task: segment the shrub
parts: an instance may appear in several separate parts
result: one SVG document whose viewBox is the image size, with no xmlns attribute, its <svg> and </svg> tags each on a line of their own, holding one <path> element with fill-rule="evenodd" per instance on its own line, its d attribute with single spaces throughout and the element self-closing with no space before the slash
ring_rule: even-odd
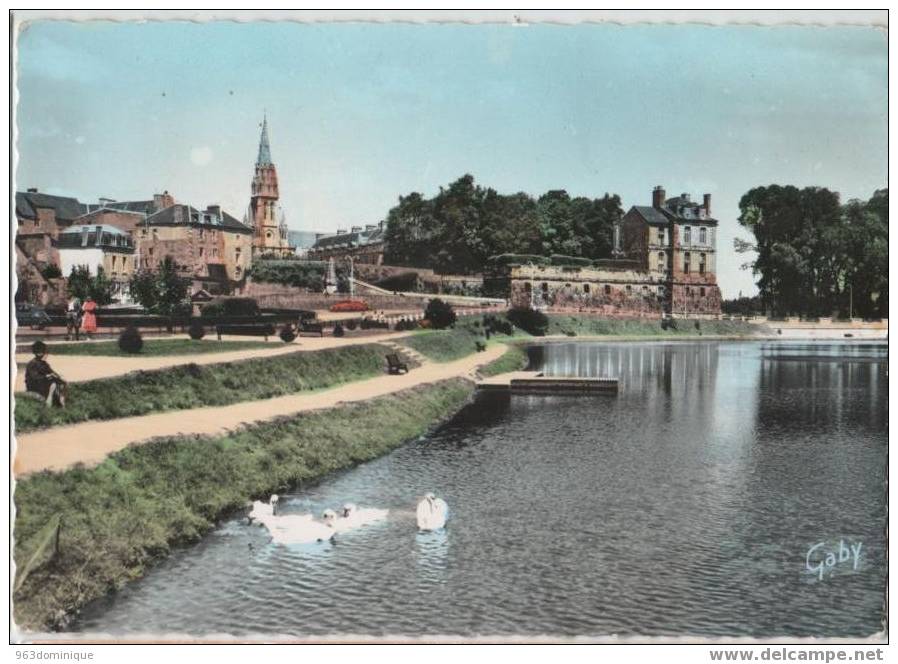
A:
<svg viewBox="0 0 898 664">
<path fill-rule="evenodd" d="M 41 271 L 42 276 L 46 279 L 53 279 L 60 278 L 63 276 L 60 268 L 54 264 L 48 264 L 42 268 Z"/>
<path fill-rule="evenodd" d="M 502 255 L 493 256 L 488 259 L 491 264 L 498 265 L 526 265 L 529 263 L 536 265 L 548 265 L 550 260 L 542 256 L 527 254 L 500 254 Z"/>
<path fill-rule="evenodd" d="M 338 323 L 334 326 L 333 335 L 335 337 L 343 337 L 345 333 L 343 327 Z"/>
<path fill-rule="evenodd" d="M 409 331 L 417 329 L 419 326 L 419 321 L 415 320 L 408 320 L 404 318 L 396 322 L 394 327 L 395 331 Z"/>
<path fill-rule="evenodd" d="M 335 312 L 359 312 L 368 311 L 369 308 L 366 302 L 359 300 L 344 300 L 337 302 L 330 307 L 330 311 Z"/>
<path fill-rule="evenodd" d="M 286 324 L 282 329 L 279 335 L 282 341 L 289 343 L 293 342 L 296 338 L 296 332 L 292 324 Z"/>
<path fill-rule="evenodd" d="M 507 319 L 500 318 L 493 314 L 484 315 L 483 326 L 488 333 L 492 334 L 499 333 L 507 335 L 513 335 L 514 331 L 513 326 Z M 480 326 L 476 322 L 475 326 Z"/>
<path fill-rule="evenodd" d="M 506 317 L 513 324 L 528 333 L 534 336 L 544 336 L 549 326 L 549 321 L 546 315 L 541 312 L 525 307 L 514 307 L 507 312 Z"/>
<path fill-rule="evenodd" d="M 354 319 L 351 319 L 346 321 L 345 326 L 347 330 L 353 331 L 357 328 L 358 324 L 357 323 Z"/>
<path fill-rule="evenodd" d="M 119 347 L 123 352 L 133 354 L 139 353 L 143 346 L 143 341 L 139 331 L 135 326 L 127 326 L 120 334 L 118 340 Z"/>
<path fill-rule="evenodd" d="M 224 305 L 220 302 L 212 302 L 201 307 L 201 317 L 206 319 L 213 318 L 218 318 L 224 316 Z"/>
<path fill-rule="evenodd" d="M 205 334 L 205 329 L 200 321 L 195 319 L 190 322 L 188 333 L 191 338 L 195 340 L 199 340 L 203 338 Z"/>
<path fill-rule="evenodd" d="M 456 321 L 457 317 L 451 305 L 438 298 L 430 300 L 425 310 L 424 318 L 429 321 L 432 329 L 444 329 L 453 325 Z"/>
<path fill-rule="evenodd" d="M 584 267 L 588 267 L 592 266 L 593 262 L 591 259 L 564 255 L 553 254 L 550 258 L 551 264 L 555 266 Z"/>
</svg>

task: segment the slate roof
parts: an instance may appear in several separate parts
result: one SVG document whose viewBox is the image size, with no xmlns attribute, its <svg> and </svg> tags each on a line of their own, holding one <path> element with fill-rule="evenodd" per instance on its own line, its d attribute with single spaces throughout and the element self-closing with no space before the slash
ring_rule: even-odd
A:
<svg viewBox="0 0 898 664">
<path fill-rule="evenodd" d="M 384 233 L 382 229 L 378 227 L 371 231 L 352 232 L 348 233 L 331 235 L 320 238 L 316 241 L 312 249 L 325 249 L 343 246 L 351 246 L 356 247 L 379 242 L 382 242 Z"/>
<path fill-rule="evenodd" d="M 222 210 L 222 215 L 220 223 L 215 217 L 212 221 L 206 221 L 206 216 L 210 214 L 208 211 L 200 210 L 185 204 L 176 204 L 148 216 L 145 223 L 149 226 L 165 226 L 184 225 L 188 224 L 193 226 L 215 228 L 246 234 L 253 234 L 253 229 L 239 221 L 228 213 Z"/>
<path fill-rule="evenodd" d="M 651 206 L 632 206 L 630 211 L 635 211 L 648 223 L 654 225 L 666 224 L 670 221 L 696 223 L 703 225 L 716 226 L 719 222 L 711 216 L 701 217 L 696 214 L 682 214 L 677 211 L 683 206 L 690 210 L 697 210 L 703 206 L 679 197 L 666 199 L 664 208 L 659 209 Z"/>
<path fill-rule="evenodd" d="M 87 212 L 94 212 L 105 208 L 106 209 L 144 214 L 152 214 L 155 210 L 155 204 L 153 200 L 148 200 L 144 201 L 132 201 L 110 202 L 91 204 L 87 204 Z"/>
<path fill-rule="evenodd" d="M 76 198 L 59 196 L 36 192 L 16 192 L 16 216 L 36 220 L 38 208 L 50 208 L 55 209 L 56 218 L 63 221 L 72 221 L 86 212 L 86 206 L 80 203 Z"/>
</svg>

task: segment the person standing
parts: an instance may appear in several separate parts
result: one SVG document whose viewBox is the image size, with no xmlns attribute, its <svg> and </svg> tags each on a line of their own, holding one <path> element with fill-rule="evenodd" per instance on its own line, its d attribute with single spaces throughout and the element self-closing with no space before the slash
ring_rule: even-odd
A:
<svg viewBox="0 0 898 664">
<path fill-rule="evenodd" d="M 32 351 L 35 356 L 26 366 L 25 373 L 25 380 L 26 390 L 39 395 L 46 400 L 47 406 L 54 406 L 65 407 L 66 383 L 59 375 L 55 373 L 45 359 L 47 352 L 47 345 L 41 341 L 36 341 L 32 346 Z"/>
<path fill-rule="evenodd" d="M 96 333 L 97 329 L 97 321 L 95 313 L 97 305 L 89 295 L 82 307 L 82 316 L 81 327 L 89 339 L 90 335 Z"/>
<path fill-rule="evenodd" d="M 79 299 L 73 296 L 68 302 L 66 312 L 66 340 L 70 340 L 73 333 L 76 341 L 79 341 L 79 334 L 81 323 L 81 303 Z"/>
</svg>

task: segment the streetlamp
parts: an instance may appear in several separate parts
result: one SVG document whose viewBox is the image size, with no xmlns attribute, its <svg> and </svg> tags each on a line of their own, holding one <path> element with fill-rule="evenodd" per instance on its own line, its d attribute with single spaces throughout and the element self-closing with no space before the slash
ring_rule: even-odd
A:
<svg viewBox="0 0 898 664">
<path fill-rule="evenodd" d="M 354 299 L 354 258 L 351 254 L 346 257 L 350 264 L 350 274 L 349 279 L 350 295 L 350 299 Z"/>
</svg>

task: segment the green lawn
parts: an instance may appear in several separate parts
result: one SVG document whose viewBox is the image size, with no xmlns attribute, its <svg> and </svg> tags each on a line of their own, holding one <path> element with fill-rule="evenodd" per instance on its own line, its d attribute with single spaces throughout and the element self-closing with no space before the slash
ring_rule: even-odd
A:
<svg viewBox="0 0 898 664">
<path fill-rule="evenodd" d="M 18 480 L 14 496 L 16 508 L 14 556 L 20 570 L 31 560 L 29 576 L 17 580 L 14 603 L 16 621 L 28 629 L 46 629 L 65 626 L 64 618 L 89 601 L 102 596 L 143 575 L 146 569 L 176 547 L 195 541 L 249 501 L 319 479 L 334 471 L 367 461 L 425 433 L 431 426 L 460 409 L 472 394 L 471 384 L 461 379 L 452 379 L 367 401 L 302 414 L 251 426 L 221 437 L 177 437 L 162 439 L 118 451 L 96 468 L 75 468 L 59 473 L 43 472 Z M 60 519 L 59 551 L 48 565 L 53 540 L 50 526 Z"/>
<path fill-rule="evenodd" d="M 579 315 L 549 314 L 549 325 L 547 335 L 589 336 L 608 336 L 637 337 L 646 336 L 675 338 L 679 336 L 715 335 L 738 336 L 754 334 L 763 331 L 759 326 L 741 321 L 709 320 L 675 320 L 676 328 L 662 329 L 660 320 L 650 319 L 613 319 Z"/>
<path fill-rule="evenodd" d="M 524 349 L 517 345 L 510 345 L 504 354 L 499 358 L 482 367 L 479 372 L 483 377 L 488 377 L 510 372 L 523 370 L 528 364 L 528 358 Z"/>
<path fill-rule="evenodd" d="M 152 371 L 139 371 L 111 378 L 71 384 L 66 409 L 48 408 L 44 401 L 17 392 L 15 403 L 15 421 L 17 430 L 22 431 L 89 420 L 106 420 L 157 412 L 179 410 L 203 406 L 218 406 L 325 388 L 378 375 L 385 371 L 385 356 L 392 350 L 374 343 L 315 351 L 303 351 L 241 361 L 206 365 L 188 364 Z"/>
<path fill-rule="evenodd" d="M 117 341 L 48 344 L 49 356 L 59 355 L 110 356 L 123 357 L 168 356 L 199 354 L 277 347 L 276 345 L 263 341 L 229 341 L 181 339 L 144 339 L 144 344 L 140 353 L 136 354 L 125 353 L 120 350 Z M 30 344 L 19 344 L 16 349 L 17 353 L 30 353 Z"/>
</svg>

